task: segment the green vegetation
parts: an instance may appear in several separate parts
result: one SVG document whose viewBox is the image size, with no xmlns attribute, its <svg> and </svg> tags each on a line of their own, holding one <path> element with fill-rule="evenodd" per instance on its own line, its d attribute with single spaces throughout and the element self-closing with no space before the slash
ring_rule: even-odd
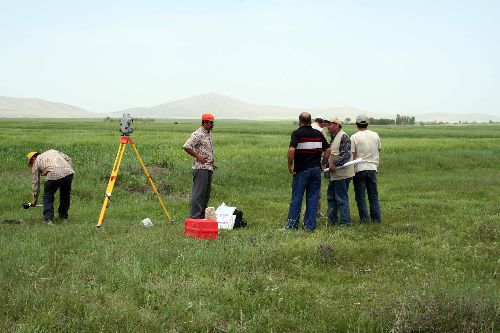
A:
<svg viewBox="0 0 500 333">
<path fill-rule="evenodd" d="M 369 331 L 416 332 L 500 332 L 500 293 L 499 282 L 500 258 L 500 124 L 449 126 L 372 126 L 382 137 L 383 149 L 379 180 L 383 221 L 381 225 L 354 225 L 348 230 L 328 226 L 320 219 L 316 233 L 278 231 L 286 219 L 291 190 L 291 176 L 287 173 L 286 153 L 293 122 L 254 122 L 218 121 L 214 131 L 217 170 L 215 174 L 211 206 L 217 206 L 223 202 L 240 207 L 249 223 L 246 229 L 221 232 L 218 240 L 198 240 L 183 236 L 183 221 L 187 214 L 191 187 L 191 159 L 181 148 L 188 135 L 200 125 L 196 121 L 176 121 L 135 122 L 134 141 L 176 222 L 172 225 L 167 222 L 152 191 L 145 189 L 146 181 L 131 147 L 127 149 L 103 227 L 95 228 L 105 189 L 119 143 L 119 126 L 116 122 L 80 120 L 0 120 L 0 219 L 24 219 L 20 225 L 0 224 L 0 332 L 156 332 L 364 332 Z M 21 203 L 30 200 L 30 174 L 26 166 L 26 151 L 59 149 L 72 157 L 76 171 L 69 224 L 42 225 L 41 208 L 21 209 Z M 147 216 L 153 220 L 154 228 L 143 228 L 139 222 Z M 357 221 L 357 212 L 351 188 L 351 209 L 353 221 Z M 346 130 L 351 135 L 355 127 L 347 125 Z"/>
</svg>

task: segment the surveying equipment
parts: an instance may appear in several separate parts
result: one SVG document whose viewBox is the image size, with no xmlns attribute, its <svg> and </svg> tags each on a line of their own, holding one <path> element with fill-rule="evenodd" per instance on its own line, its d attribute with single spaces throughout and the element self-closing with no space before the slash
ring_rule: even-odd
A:
<svg viewBox="0 0 500 333">
<path fill-rule="evenodd" d="M 120 166 L 127 144 L 130 143 L 131 146 L 140 163 L 142 169 L 159 201 L 163 211 L 168 220 L 173 224 L 173 220 L 157 190 L 151 177 L 147 170 L 145 165 L 136 148 L 135 144 L 130 135 L 133 131 L 133 127 L 132 126 L 133 120 L 130 114 L 123 114 L 120 131 L 122 135 L 120 139 L 120 143 L 111 174 L 105 193 L 105 196 L 97 224 L 97 227 L 100 227 L 104 219 L 106 212 L 117 177 Z"/>
<path fill-rule="evenodd" d="M 133 120 L 133 119 L 130 114 L 123 114 L 121 122 L 120 132 L 122 133 L 122 136 L 128 136 L 133 133 L 134 130 L 132 126 Z"/>
</svg>

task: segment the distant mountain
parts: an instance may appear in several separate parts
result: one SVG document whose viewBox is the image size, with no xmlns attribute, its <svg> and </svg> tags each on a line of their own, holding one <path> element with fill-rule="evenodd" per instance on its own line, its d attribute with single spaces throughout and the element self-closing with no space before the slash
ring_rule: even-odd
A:
<svg viewBox="0 0 500 333">
<path fill-rule="evenodd" d="M 362 110 L 347 107 L 343 107 L 326 109 L 304 109 L 276 106 L 251 104 L 231 97 L 215 93 L 209 93 L 180 100 L 149 107 L 140 107 L 127 109 L 111 113 L 111 117 L 120 117 L 124 113 L 130 113 L 133 117 L 150 118 L 193 119 L 198 119 L 202 113 L 213 113 L 217 118 L 226 119 L 296 119 L 300 113 L 305 111 L 311 113 L 314 118 L 318 113 L 327 117 L 335 114 L 342 118 L 349 117 L 352 119 L 357 114 L 363 112 Z"/>
<path fill-rule="evenodd" d="M 264 106 L 247 103 L 231 97 L 215 93 L 209 93 L 149 107 L 132 108 L 112 113 L 115 117 L 119 116 L 123 113 L 130 113 L 133 117 L 184 119 L 198 119 L 202 113 L 213 113 L 217 118 L 234 119 L 281 118 L 288 118 L 293 117 L 302 111 L 297 109 L 275 106 Z"/>
<path fill-rule="evenodd" d="M 422 114 L 416 115 L 416 121 L 429 122 L 434 122 L 432 121 L 441 122 L 455 122 L 453 123 L 460 122 L 478 122 L 478 123 L 491 121 L 496 122 L 500 122 L 500 117 L 486 114 L 475 113 L 465 114 L 460 114 L 438 113 L 426 113 Z"/>
<path fill-rule="evenodd" d="M 0 96 L 0 118 L 97 118 L 101 116 L 77 107 L 65 104 L 38 99 L 26 98 L 16 98 Z"/>
<path fill-rule="evenodd" d="M 135 118 L 182 119 L 199 119 L 202 113 L 213 113 L 217 119 L 250 119 L 255 120 L 292 119 L 296 120 L 301 112 L 309 112 L 313 116 L 322 115 L 328 118 L 334 114 L 344 121 L 348 117 L 352 123 L 358 114 L 365 114 L 369 117 L 395 119 L 397 114 L 375 114 L 368 111 L 350 107 L 337 107 L 318 109 L 306 109 L 276 106 L 252 104 L 231 97 L 216 93 L 209 93 L 149 107 L 141 107 L 131 108 L 106 114 L 90 112 L 75 106 L 33 98 L 24 98 L 0 97 L 0 118 L 102 118 L 108 116 L 115 118 L 121 118 L 123 113 L 129 113 Z M 415 116 L 417 122 L 447 122 L 451 123 L 462 122 L 500 122 L 500 117 L 480 113 L 462 114 L 436 113 L 412 114 L 402 112 L 401 115 L 410 116 Z"/>
</svg>

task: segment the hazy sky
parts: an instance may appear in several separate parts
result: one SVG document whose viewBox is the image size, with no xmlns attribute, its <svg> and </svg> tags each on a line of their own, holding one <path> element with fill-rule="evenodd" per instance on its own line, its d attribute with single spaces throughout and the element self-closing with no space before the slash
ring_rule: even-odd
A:
<svg viewBox="0 0 500 333">
<path fill-rule="evenodd" d="M 431 112 L 500 114 L 500 0 L 393 0 L 316 1 L 312 0 L 270 0 L 138 1 L 74 0 L 46 1 L 0 0 L 0 96 L 33 97 L 71 104 L 95 112 L 115 111 L 134 106 L 150 106 L 209 92 L 217 92 L 252 103 L 308 108 L 350 106 L 381 114 L 415 114 Z"/>
</svg>

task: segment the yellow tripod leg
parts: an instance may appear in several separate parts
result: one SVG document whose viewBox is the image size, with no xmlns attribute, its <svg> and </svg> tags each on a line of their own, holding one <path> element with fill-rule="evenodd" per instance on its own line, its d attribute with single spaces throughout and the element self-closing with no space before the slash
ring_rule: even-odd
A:
<svg viewBox="0 0 500 333">
<path fill-rule="evenodd" d="M 130 143 L 141 165 L 142 169 L 148 180 L 153 190 L 156 195 L 164 213 L 168 220 L 173 224 L 173 220 L 164 203 L 156 188 L 152 179 L 148 172 L 146 167 L 135 146 L 134 142 L 130 139 Z"/>
<path fill-rule="evenodd" d="M 120 144 L 118 150 L 113 167 L 109 181 L 106 189 L 105 196 L 99 217 L 96 227 L 100 227 L 104 219 L 106 212 L 111 196 L 114 186 L 115 182 L 117 178 L 120 165 L 125 151 L 126 145 L 130 140 L 130 137 L 122 137 L 120 140 Z"/>
</svg>

